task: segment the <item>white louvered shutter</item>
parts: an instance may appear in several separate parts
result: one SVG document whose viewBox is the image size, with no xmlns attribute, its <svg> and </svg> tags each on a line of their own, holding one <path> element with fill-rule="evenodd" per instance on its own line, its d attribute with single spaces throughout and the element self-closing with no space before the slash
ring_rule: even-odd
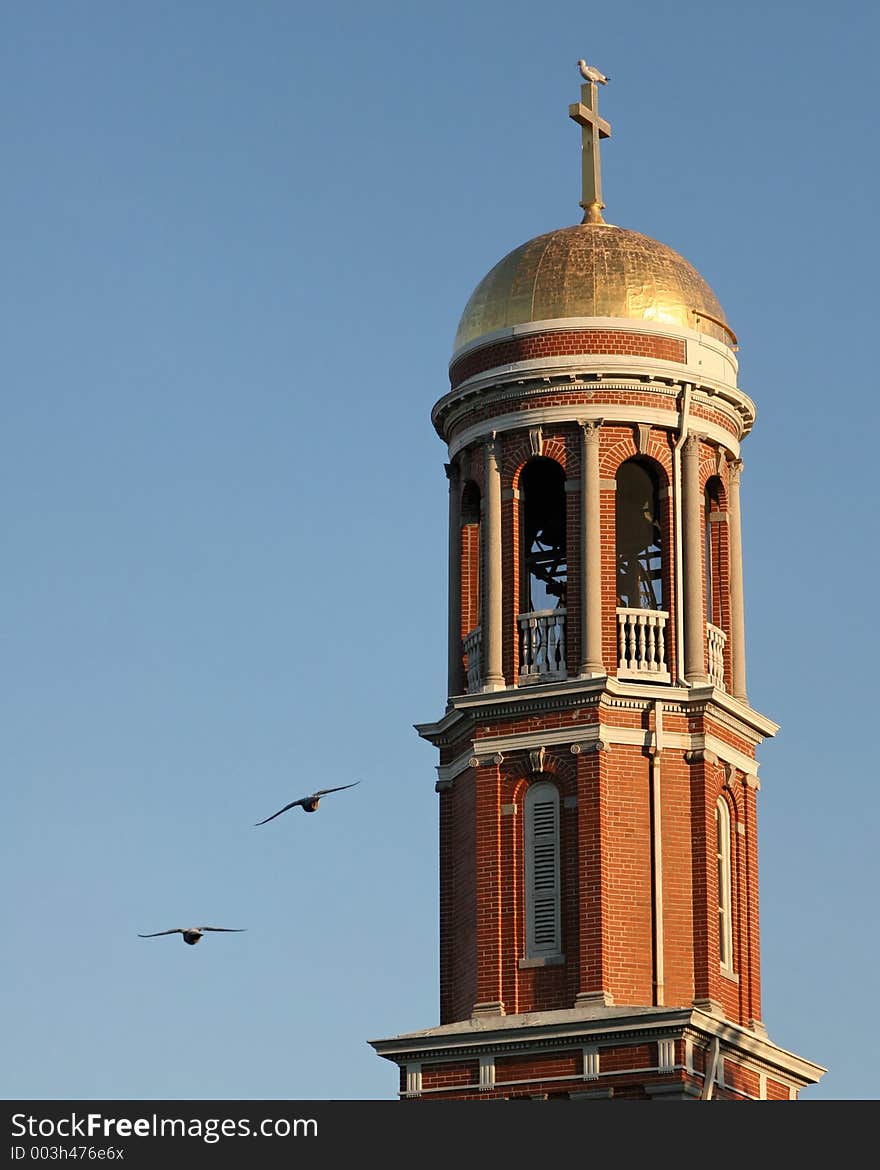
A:
<svg viewBox="0 0 880 1170">
<path fill-rule="evenodd" d="M 560 883 L 559 878 L 559 804 L 557 789 L 551 783 L 541 782 L 529 788 L 526 798 L 526 937 L 527 957 L 539 957 L 559 953 L 561 949 Z"/>
</svg>

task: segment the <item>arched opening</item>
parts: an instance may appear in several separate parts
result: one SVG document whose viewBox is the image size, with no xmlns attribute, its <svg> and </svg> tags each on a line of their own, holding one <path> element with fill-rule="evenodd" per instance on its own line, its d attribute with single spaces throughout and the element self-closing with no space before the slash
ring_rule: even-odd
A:
<svg viewBox="0 0 880 1170">
<path fill-rule="evenodd" d="M 728 971 L 733 971 L 733 957 L 731 837 L 730 813 L 726 800 L 720 796 L 716 803 L 717 874 L 718 888 L 718 923 L 719 955 L 721 968 Z"/>
<path fill-rule="evenodd" d="M 720 627 L 722 623 L 720 581 L 719 576 L 720 560 L 719 535 L 717 519 L 721 509 L 720 501 L 721 485 L 719 478 L 713 476 L 707 482 L 704 495 L 704 538 L 705 558 L 706 620 Z"/>
<path fill-rule="evenodd" d="M 567 576 L 565 475 L 561 466 L 549 458 L 537 457 L 525 465 L 520 480 L 522 503 L 522 611 L 538 611 L 565 605 Z"/>
<path fill-rule="evenodd" d="M 619 467 L 616 478 L 616 582 L 619 662 L 617 676 L 628 677 L 650 675 L 657 681 L 670 681 L 666 657 L 666 625 L 669 613 L 664 609 L 664 545 L 657 474 L 649 464 L 638 459 L 629 459 Z"/>
<path fill-rule="evenodd" d="M 566 677 L 565 634 L 567 563 L 565 474 L 560 464 L 546 457 L 535 457 L 525 465 L 520 478 L 521 518 L 520 567 L 520 676 L 523 683 L 552 678 Z"/>
<path fill-rule="evenodd" d="M 461 603 L 461 633 L 468 694 L 479 690 L 482 676 L 481 590 L 481 500 L 479 486 L 470 479 L 463 486 L 460 507 L 461 535 L 460 545 Z"/>
<path fill-rule="evenodd" d="M 618 470 L 616 481 L 616 540 L 618 605 L 626 608 L 658 610 L 663 609 L 663 554 L 657 479 L 651 467 L 636 460 L 627 460 Z"/>
<path fill-rule="evenodd" d="M 724 689 L 724 653 L 726 642 L 724 604 L 725 600 L 721 577 L 721 546 L 723 530 L 721 521 L 726 517 L 722 509 L 723 487 L 720 479 L 713 475 L 707 482 L 704 494 L 704 552 L 705 574 L 705 604 L 707 628 L 707 667 L 710 680 L 715 686 Z"/>
</svg>

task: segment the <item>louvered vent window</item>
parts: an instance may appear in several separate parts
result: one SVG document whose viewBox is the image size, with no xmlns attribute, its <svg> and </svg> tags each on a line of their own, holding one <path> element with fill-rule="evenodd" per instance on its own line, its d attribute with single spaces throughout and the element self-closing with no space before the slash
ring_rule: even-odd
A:
<svg viewBox="0 0 880 1170">
<path fill-rule="evenodd" d="M 730 814 L 727 804 L 723 798 L 719 798 L 716 805 L 718 897 L 719 907 L 718 921 L 719 929 L 719 956 L 722 969 L 733 970 L 731 851 Z"/>
<path fill-rule="evenodd" d="M 557 789 L 553 784 L 543 781 L 532 785 L 527 792 L 525 803 L 526 893 L 526 957 L 533 958 L 558 954 L 561 950 L 561 926 L 559 864 L 559 802 Z"/>
</svg>

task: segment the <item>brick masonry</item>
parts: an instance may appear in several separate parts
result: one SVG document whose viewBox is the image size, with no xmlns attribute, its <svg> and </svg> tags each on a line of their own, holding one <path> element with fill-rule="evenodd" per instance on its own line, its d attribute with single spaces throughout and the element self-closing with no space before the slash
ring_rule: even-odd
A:
<svg viewBox="0 0 880 1170">
<path fill-rule="evenodd" d="M 600 329 L 583 329 L 544 333 L 509 338 L 480 347 L 467 353 L 452 364 L 449 375 L 450 384 L 453 389 L 471 377 L 489 370 L 519 362 L 545 358 L 584 355 L 619 355 L 645 357 L 666 361 L 682 363 L 686 362 L 686 343 L 680 339 L 665 337 L 659 334 Z"/>
</svg>

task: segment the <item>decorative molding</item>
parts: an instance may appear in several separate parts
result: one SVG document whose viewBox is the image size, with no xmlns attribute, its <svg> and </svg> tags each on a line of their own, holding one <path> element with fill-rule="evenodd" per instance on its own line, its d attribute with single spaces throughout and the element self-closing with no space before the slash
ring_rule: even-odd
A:
<svg viewBox="0 0 880 1170">
<path fill-rule="evenodd" d="M 485 753 L 480 756 L 475 754 L 469 757 L 468 762 L 469 767 L 476 768 L 486 766 L 491 763 L 499 765 L 504 761 L 504 754 L 500 751 L 495 751 L 493 754 Z"/>
<path fill-rule="evenodd" d="M 609 425 L 615 423 L 630 424 L 648 421 L 653 427 L 671 432 L 677 431 L 678 412 L 649 406 L 641 407 L 602 403 L 603 421 Z M 562 424 L 574 422 L 572 406 L 532 407 L 528 412 L 529 419 L 534 420 L 544 427 L 556 429 Z M 454 458 L 460 451 L 485 435 L 485 421 L 481 420 L 469 427 L 465 427 L 448 442 L 448 451 L 450 458 Z M 524 426 L 523 410 L 497 416 L 492 420 L 499 434 L 522 430 Z M 737 438 L 719 424 L 701 418 L 700 423 L 705 429 L 708 437 L 729 447 L 738 447 Z"/>
<path fill-rule="evenodd" d="M 500 807 L 500 813 L 504 816 L 513 816 L 517 814 L 517 805 L 514 803 L 510 804 L 502 804 Z"/>
<path fill-rule="evenodd" d="M 505 1009 L 503 1001 L 499 1000 L 497 1001 L 487 1001 L 475 1004 L 471 1010 L 471 1015 L 476 1018 L 485 1016 L 496 1017 L 505 1015 Z"/>
<path fill-rule="evenodd" d="M 582 436 L 585 443 L 594 443 L 599 441 L 599 432 L 604 423 L 605 419 L 600 417 L 595 419 L 578 419 L 576 420 L 582 431 Z"/>
<path fill-rule="evenodd" d="M 712 766 L 717 766 L 719 762 L 718 757 L 712 752 L 705 749 L 684 751 L 685 761 L 690 764 L 699 763 L 704 762 Z"/>
<path fill-rule="evenodd" d="M 436 793 L 442 793 L 451 791 L 454 785 L 454 779 L 438 779 L 435 783 L 434 789 Z"/>
<path fill-rule="evenodd" d="M 582 753 L 587 754 L 598 752 L 606 752 L 610 750 L 610 744 L 607 740 L 597 737 L 589 740 L 573 743 L 569 749 L 572 755 L 577 755 Z"/>
<path fill-rule="evenodd" d="M 717 1001 L 710 999 L 693 1000 L 693 1007 L 719 1020 L 725 1020 L 726 1017 L 723 1005 Z"/>
<path fill-rule="evenodd" d="M 407 1062 L 405 1066 L 406 1072 L 406 1085 L 405 1096 L 412 1097 L 420 1096 L 422 1091 L 422 1062 Z"/>
<path fill-rule="evenodd" d="M 636 443 L 637 449 L 640 454 L 647 454 L 649 447 L 652 427 L 647 423 L 636 423 Z"/>
<path fill-rule="evenodd" d="M 675 1066 L 675 1041 L 671 1038 L 662 1038 L 657 1041 L 658 1059 L 658 1065 L 657 1067 L 659 1072 L 670 1072 L 674 1070 Z"/>
<path fill-rule="evenodd" d="M 468 770 L 468 768 L 478 766 L 471 762 L 474 758 L 472 745 L 468 750 L 449 763 L 436 766 L 437 778 L 437 791 L 447 790 L 457 776 Z"/>
<path fill-rule="evenodd" d="M 599 1048 L 595 1045 L 586 1045 L 582 1047 L 583 1069 L 583 1079 L 586 1081 L 598 1079 L 600 1071 Z"/>
<path fill-rule="evenodd" d="M 724 773 L 725 777 L 723 785 L 729 789 L 733 789 L 736 779 L 736 770 L 732 764 L 726 761 L 724 764 Z"/>
<path fill-rule="evenodd" d="M 530 449 L 532 456 L 541 456 L 543 447 L 543 438 L 541 426 L 534 426 L 529 428 L 528 432 Z"/>
<path fill-rule="evenodd" d="M 606 991 L 596 991 L 594 992 L 578 992 L 575 998 L 575 1007 L 610 1007 L 614 1006 L 614 1000 L 612 994 Z"/>
<path fill-rule="evenodd" d="M 486 1054 L 479 1057 L 479 1088 L 481 1092 L 495 1088 L 495 1059 L 493 1054 Z"/>
<path fill-rule="evenodd" d="M 532 773 L 538 773 L 543 772 L 546 755 L 546 746 L 542 743 L 538 748 L 529 751 L 529 760 Z"/>
</svg>

